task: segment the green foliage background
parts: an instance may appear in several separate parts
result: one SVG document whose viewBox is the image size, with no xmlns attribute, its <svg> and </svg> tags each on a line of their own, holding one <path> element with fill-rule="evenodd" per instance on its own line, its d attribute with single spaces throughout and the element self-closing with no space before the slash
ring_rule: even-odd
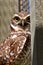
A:
<svg viewBox="0 0 43 65">
<path fill-rule="evenodd" d="M 13 15 L 13 14 L 18 12 L 18 0 L 0 0 L 0 42 L 1 42 L 9 35 L 10 31 L 10 25 L 9 27 L 10 20 Z"/>
</svg>

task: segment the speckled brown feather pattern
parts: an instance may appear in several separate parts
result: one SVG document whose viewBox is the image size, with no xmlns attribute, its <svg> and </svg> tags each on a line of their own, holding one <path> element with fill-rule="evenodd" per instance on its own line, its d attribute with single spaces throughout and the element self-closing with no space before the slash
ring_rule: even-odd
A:
<svg viewBox="0 0 43 65">
<path fill-rule="evenodd" d="M 0 45 L 0 58 L 1 60 L 0 60 L 0 65 L 19 65 L 19 63 L 23 63 L 25 65 L 26 63 L 25 59 L 28 59 L 29 60 L 29 65 L 31 63 L 31 44 L 30 44 L 30 41 L 31 41 L 31 33 L 30 30 L 29 30 L 30 29 L 28 25 L 27 22 L 24 21 L 25 24 L 27 24 L 27 25 L 24 25 L 23 28 L 21 24 L 23 24 L 21 23 L 22 21 L 20 22 L 18 21 L 20 23 L 19 25 L 17 23 L 15 27 L 15 23 L 14 23 L 14 25 L 12 24 L 13 20 L 12 20 L 12 22 L 10 23 L 10 25 L 12 28 L 11 29 L 13 29 L 13 30 L 11 30 L 11 32 L 10 35 L 8 36 L 9 37 L 4 40 Z M 17 14 L 18 16 L 22 17 L 29 14 L 26 13 L 24 12 L 24 15 L 23 12 L 19 13 L 19 15 Z M 24 29 L 25 26 L 27 27 Z M 29 21 L 28 23 L 30 23 Z M 20 16 L 21 13 L 21 16 Z M 15 22 L 15 20 L 14 21 Z M 30 17 L 30 16 L 29 16 Z M 29 24 L 30 25 L 30 24 Z M 27 29 L 26 28 L 27 28 Z M 28 29 L 29 28 L 29 29 Z M 28 52 L 29 51 L 29 52 Z M 27 57 L 28 56 L 28 57 Z M 24 63 L 25 63 L 25 64 Z"/>
<path fill-rule="evenodd" d="M 26 12 L 22 12 L 24 11 L 17 13 L 19 16 L 24 17 L 28 15 L 30 13 Z"/>
</svg>

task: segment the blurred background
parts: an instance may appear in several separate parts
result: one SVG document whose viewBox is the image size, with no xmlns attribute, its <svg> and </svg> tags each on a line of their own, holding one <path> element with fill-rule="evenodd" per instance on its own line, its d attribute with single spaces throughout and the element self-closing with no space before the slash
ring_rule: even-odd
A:
<svg viewBox="0 0 43 65">
<path fill-rule="evenodd" d="M 10 20 L 13 15 L 18 12 L 18 0 L 0 0 L 0 42 L 1 42 L 9 35 L 10 31 L 10 27 L 9 26 Z"/>
</svg>

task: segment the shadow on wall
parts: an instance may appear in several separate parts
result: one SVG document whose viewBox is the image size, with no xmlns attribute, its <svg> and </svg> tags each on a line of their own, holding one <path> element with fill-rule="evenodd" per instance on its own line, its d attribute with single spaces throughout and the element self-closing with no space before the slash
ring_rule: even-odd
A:
<svg viewBox="0 0 43 65">
<path fill-rule="evenodd" d="M 8 36 L 10 31 L 9 22 L 10 18 L 14 15 L 13 14 L 18 12 L 18 0 L 0 0 L 0 42 L 2 42 L 2 40 L 3 40 Z"/>
</svg>

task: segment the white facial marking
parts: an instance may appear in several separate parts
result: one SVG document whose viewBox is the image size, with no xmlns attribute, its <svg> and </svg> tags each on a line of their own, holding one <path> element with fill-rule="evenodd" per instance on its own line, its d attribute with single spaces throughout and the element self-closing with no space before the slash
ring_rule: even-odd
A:
<svg viewBox="0 0 43 65">
<path fill-rule="evenodd" d="M 20 18 L 21 20 L 21 17 L 17 14 L 13 14 L 15 15 L 11 18 L 17 17 L 16 16 Z"/>
<path fill-rule="evenodd" d="M 30 14 L 26 16 L 23 18 L 25 19 L 30 16 Z"/>
<path fill-rule="evenodd" d="M 13 24 L 10 24 L 12 28 L 16 31 L 22 31 L 23 29 L 18 26 L 14 26 Z"/>
<path fill-rule="evenodd" d="M 11 26 L 14 30 L 18 31 L 19 28 L 18 27 L 11 24 Z"/>
</svg>

